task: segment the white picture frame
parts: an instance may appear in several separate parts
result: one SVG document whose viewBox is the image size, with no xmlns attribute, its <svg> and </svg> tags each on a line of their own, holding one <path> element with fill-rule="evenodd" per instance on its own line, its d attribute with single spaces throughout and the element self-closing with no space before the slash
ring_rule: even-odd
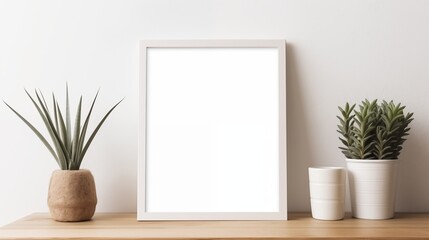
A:
<svg viewBox="0 0 429 240">
<path fill-rule="evenodd" d="M 146 40 L 140 42 L 140 73 L 138 181 L 137 220 L 141 221 L 154 220 L 287 220 L 287 158 L 286 135 L 286 42 L 281 40 Z"/>
</svg>

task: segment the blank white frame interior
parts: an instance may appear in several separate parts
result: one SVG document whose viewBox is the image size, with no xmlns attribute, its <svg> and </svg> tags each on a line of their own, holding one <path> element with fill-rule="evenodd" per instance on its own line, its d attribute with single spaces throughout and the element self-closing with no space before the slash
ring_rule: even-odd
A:
<svg viewBox="0 0 429 240">
<path fill-rule="evenodd" d="M 140 41 L 140 102 L 138 174 L 138 220 L 287 220 L 286 85 L 286 42 L 282 40 L 216 40 L 174 41 L 165 40 L 161 41 Z"/>
</svg>

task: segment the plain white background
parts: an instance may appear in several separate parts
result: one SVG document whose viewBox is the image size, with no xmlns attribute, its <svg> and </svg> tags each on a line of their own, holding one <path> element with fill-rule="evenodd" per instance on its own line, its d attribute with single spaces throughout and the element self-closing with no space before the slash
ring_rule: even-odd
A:
<svg viewBox="0 0 429 240">
<path fill-rule="evenodd" d="M 96 211 L 136 211 L 136 185 L 138 106 L 138 76 L 139 40 L 147 39 L 287 39 L 288 163 L 288 202 L 290 211 L 310 211 L 307 167 L 316 165 L 345 166 L 344 158 L 338 149 L 339 143 L 336 131 L 338 107 L 346 101 L 359 101 L 365 98 L 393 99 L 407 105 L 407 109 L 416 113 L 411 134 L 401 155 L 397 211 L 429 211 L 428 171 L 429 139 L 429 14 L 429 2 L 421 0 L 400 1 L 392 0 L 375 1 L 369 0 L 333 0 L 321 1 L 253 0 L 125 1 L 98 0 L 41 1 L 1 0 L 0 5 L 0 98 L 6 100 L 26 116 L 40 125 L 37 114 L 22 91 L 24 87 L 31 90 L 37 87 L 48 93 L 53 90 L 59 95 L 64 89 L 65 82 L 69 82 L 74 104 L 80 94 L 84 94 L 86 110 L 93 94 L 101 86 L 101 92 L 93 120 L 98 120 L 104 112 L 119 99 L 127 97 L 105 123 L 84 161 L 83 167 L 91 169 L 96 179 L 99 202 Z M 0 106 L 0 224 L 5 224 L 32 212 L 47 211 L 46 200 L 48 182 L 52 171 L 57 168 L 50 154 L 28 128 L 4 106 Z"/>
<path fill-rule="evenodd" d="M 147 118 L 146 130 L 147 134 L 146 151 L 146 212 L 279 212 L 279 54 L 279 48 L 148 48 L 147 50 Z"/>
</svg>

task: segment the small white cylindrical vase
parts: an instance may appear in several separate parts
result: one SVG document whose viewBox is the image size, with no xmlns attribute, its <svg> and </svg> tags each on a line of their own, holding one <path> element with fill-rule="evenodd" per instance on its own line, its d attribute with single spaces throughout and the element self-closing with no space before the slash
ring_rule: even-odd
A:
<svg viewBox="0 0 429 240">
<path fill-rule="evenodd" d="M 344 168 L 338 167 L 309 167 L 309 180 L 311 203 L 311 209 L 313 218 L 321 220 L 339 220 L 344 218 L 345 208 L 345 186 L 346 172 Z"/>
<path fill-rule="evenodd" d="M 395 208 L 397 168 L 398 160 L 376 160 L 346 159 L 348 172 L 348 176 L 350 188 L 352 212 L 353 217 L 364 219 L 388 219 L 394 217 Z"/>
</svg>

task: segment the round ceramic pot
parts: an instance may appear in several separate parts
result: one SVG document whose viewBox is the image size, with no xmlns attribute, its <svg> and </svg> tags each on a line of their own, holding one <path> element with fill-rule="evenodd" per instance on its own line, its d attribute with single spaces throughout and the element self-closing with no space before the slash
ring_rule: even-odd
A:
<svg viewBox="0 0 429 240">
<path fill-rule="evenodd" d="M 312 217 L 321 220 L 339 220 L 344 218 L 345 206 L 345 182 L 346 176 L 345 169 L 340 167 L 309 167 L 309 182 L 311 202 Z"/>
<path fill-rule="evenodd" d="M 396 190 L 397 167 L 399 160 L 372 160 L 346 159 L 348 172 L 348 177 L 351 197 L 352 213 L 354 217 L 364 219 L 388 219 L 394 217 Z"/>
<path fill-rule="evenodd" d="M 97 202 L 96 190 L 93 176 L 89 170 L 80 169 L 82 170 L 57 170 L 53 172 L 51 177 L 48 194 L 48 204 L 52 218 L 57 221 L 68 222 L 84 221 L 89 220 L 93 217 Z"/>
</svg>

